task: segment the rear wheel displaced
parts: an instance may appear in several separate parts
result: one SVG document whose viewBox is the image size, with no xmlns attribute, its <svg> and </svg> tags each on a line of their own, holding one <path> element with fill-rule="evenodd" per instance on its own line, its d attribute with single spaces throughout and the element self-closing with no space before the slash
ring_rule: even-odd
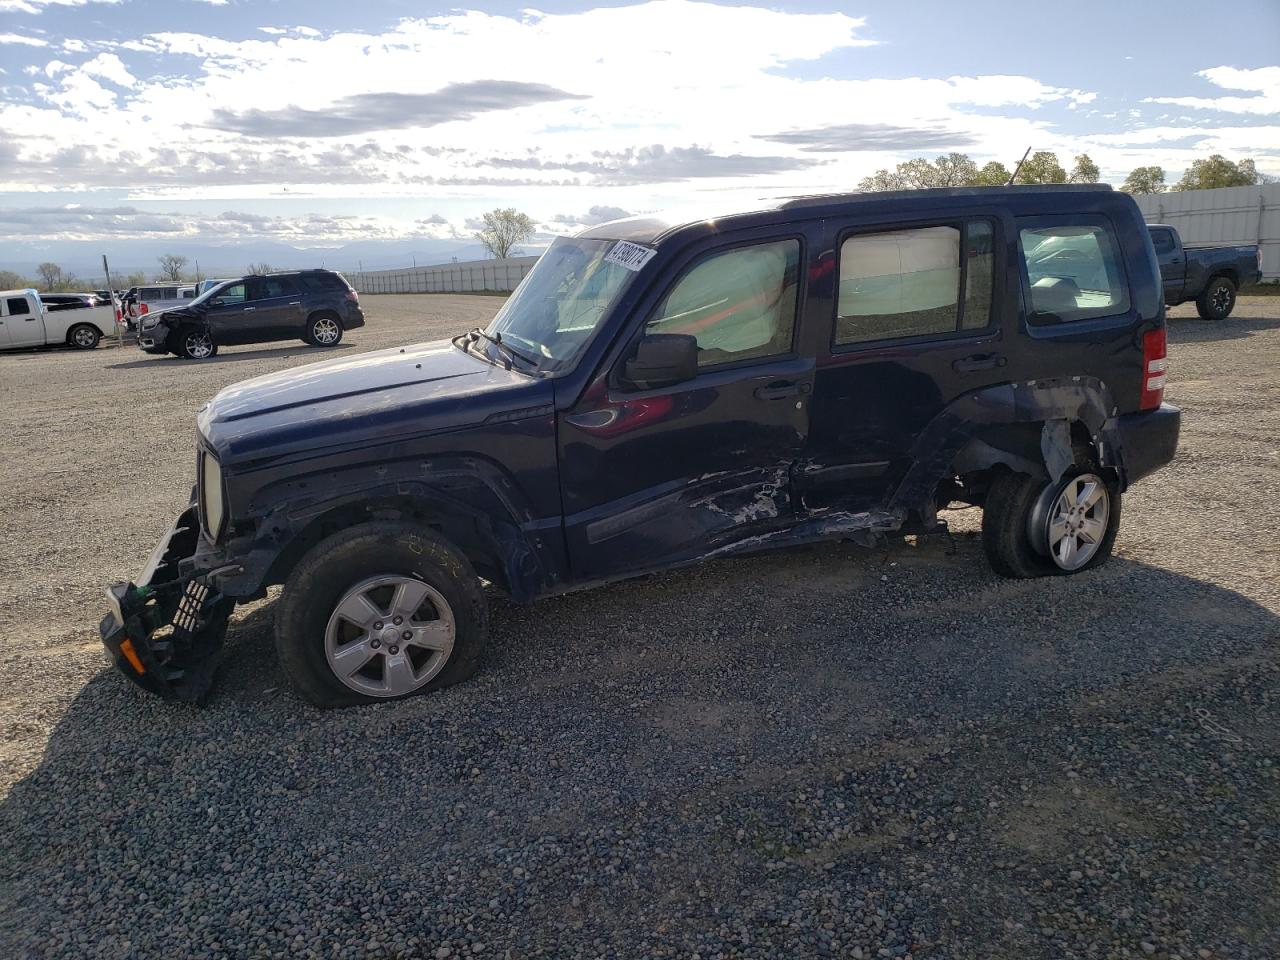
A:
<svg viewBox="0 0 1280 960">
<path fill-rule="evenodd" d="M 1052 574 L 1071 575 L 1103 564 L 1111 555 L 1120 519 L 1121 495 L 1115 482 L 1092 466 L 1072 469 L 1054 484 L 1019 473 L 1003 473 L 992 482 L 983 510 L 983 547 L 994 570 L 1004 577 L 1027 578 Z"/>
<path fill-rule="evenodd" d="M 464 680 L 474 672 L 487 635 L 487 608 L 479 581 L 465 556 L 436 532 L 418 525 L 392 521 L 375 521 L 356 526 L 322 541 L 301 559 L 284 585 L 276 615 L 276 644 L 282 667 L 299 694 L 318 706 L 329 707 L 397 699 L 437 689 Z"/>
</svg>

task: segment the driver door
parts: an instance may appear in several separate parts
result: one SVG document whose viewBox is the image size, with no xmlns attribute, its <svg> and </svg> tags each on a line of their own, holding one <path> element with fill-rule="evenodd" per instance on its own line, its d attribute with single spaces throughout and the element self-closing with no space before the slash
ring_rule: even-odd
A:
<svg viewBox="0 0 1280 960">
<path fill-rule="evenodd" d="M 215 296 L 206 313 L 206 320 L 215 343 L 222 345 L 244 343 L 246 318 L 252 318 L 253 312 L 245 312 L 248 306 L 247 283 L 242 281 L 226 287 Z"/>
<path fill-rule="evenodd" d="M 790 472 L 807 437 L 814 361 L 796 352 L 806 258 L 817 244 L 798 227 L 719 236 L 684 257 L 641 303 L 628 325 L 630 344 L 612 366 L 598 372 L 576 405 L 561 415 L 558 436 L 566 542 L 576 580 L 596 579 L 673 564 L 713 553 L 751 537 L 792 524 Z M 697 371 L 684 382 L 643 390 L 625 378 L 627 360 L 635 356 L 642 336 L 675 333 L 697 338 Z"/>
</svg>

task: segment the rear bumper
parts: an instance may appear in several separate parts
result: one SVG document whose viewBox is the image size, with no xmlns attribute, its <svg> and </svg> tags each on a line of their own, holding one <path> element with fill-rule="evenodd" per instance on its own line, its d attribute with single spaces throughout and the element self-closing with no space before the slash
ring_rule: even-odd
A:
<svg viewBox="0 0 1280 960">
<path fill-rule="evenodd" d="M 343 322 L 343 328 L 349 330 L 365 326 L 365 318 L 362 310 L 358 307 L 351 307 L 346 312 L 345 318 Z"/>
<path fill-rule="evenodd" d="M 1130 485 L 1147 476 L 1172 461 L 1176 453 L 1180 429 L 1181 410 L 1171 404 L 1163 403 L 1158 409 L 1116 417 L 1116 426 L 1121 446 L 1121 458 L 1124 465 L 1126 482 Z"/>
<path fill-rule="evenodd" d="M 216 591 L 210 571 L 188 570 L 198 542 L 198 521 L 194 507 L 190 507 L 177 518 L 157 546 L 137 582 L 116 583 L 106 590 L 111 608 L 98 627 L 108 657 L 120 672 L 144 689 L 164 698 L 190 702 L 199 701 L 211 687 L 216 660 L 234 602 Z"/>
</svg>

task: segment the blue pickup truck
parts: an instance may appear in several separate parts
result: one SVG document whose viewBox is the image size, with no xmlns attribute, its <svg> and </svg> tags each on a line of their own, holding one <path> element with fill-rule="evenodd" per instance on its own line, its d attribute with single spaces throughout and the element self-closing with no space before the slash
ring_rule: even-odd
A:
<svg viewBox="0 0 1280 960">
<path fill-rule="evenodd" d="M 1222 320 L 1230 314 L 1234 306 L 1238 289 L 1242 286 L 1257 283 L 1261 277 L 1261 249 L 1257 244 L 1212 246 L 1206 245 L 1184 245 L 1177 230 L 1173 226 L 1152 224 L 1149 229 L 1161 272 L 1165 301 L 1170 306 L 1194 300 L 1200 317 L 1207 320 Z"/>
</svg>

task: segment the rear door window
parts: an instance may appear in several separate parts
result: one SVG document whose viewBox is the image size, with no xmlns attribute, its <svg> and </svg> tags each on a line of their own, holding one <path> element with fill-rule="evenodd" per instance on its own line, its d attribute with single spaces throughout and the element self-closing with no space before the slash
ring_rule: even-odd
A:
<svg viewBox="0 0 1280 960">
<path fill-rule="evenodd" d="M 1128 286 L 1114 230 L 1105 219 L 1096 217 L 1064 218 L 1019 219 L 1019 232 L 1029 291 L 1029 321 L 1034 324 L 1064 323 L 1125 313 L 1129 308 Z"/>
<path fill-rule="evenodd" d="M 269 277 L 262 281 L 264 285 L 266 298 L 292 296 L 297 293 L 296 286 L 290 278 L 278 277 Z"/>
<path fill-rule="evenodd" d="M 15 298 L 6 298 L 7 316 L 18 316 L 29 315 L 30 311 L 27 299 L 20 297 Z"/>
<path fill-rule="evenodd" d="M 1151 230 L 1151 236 L 1155 250 L 1158 255 L 1167 255 L 1173 253 L 1175 249 L 1175 245 L 1170 231 L 1166 230 Z"/>
<path fill-rule="evenodd" d="M 838 346 L 897 339 L 946 336 L 960 331 L 985 329 L 990 325 L 994 250 L 992 224 L 980 219 L 966 224 L 929 226 L 851 235 L 840 244 L 839 285 L 834 343 Z"/>
</svg>

